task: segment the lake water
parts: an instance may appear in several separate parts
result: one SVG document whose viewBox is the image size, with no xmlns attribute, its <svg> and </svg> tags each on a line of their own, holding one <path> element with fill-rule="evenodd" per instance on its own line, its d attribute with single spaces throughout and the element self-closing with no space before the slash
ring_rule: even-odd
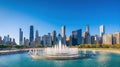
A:
<svg viewBox="0 0 120 67">
<path fill-rule="evenodd" d="M 8 55 L 0 56 L 0 67 L 120 67 L 120 54 L 110 53 L 97 52 L 97 55 L 96 56 L 83 59 L 71 60 L 40 60 L 31 58 L 27 53 L 14 54 Z"/>
</svg>

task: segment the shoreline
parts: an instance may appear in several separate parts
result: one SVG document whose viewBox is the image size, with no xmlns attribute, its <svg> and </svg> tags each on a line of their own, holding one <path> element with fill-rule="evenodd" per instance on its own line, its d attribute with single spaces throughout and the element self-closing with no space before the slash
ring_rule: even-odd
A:
<svg viewBox="0 0 120 67">
<path fill-rule="evenodd" d="M 3 55 L 15 54 L 18 53 L 27 52 L 31 49 L 38 49 L 43 50 L 45 48 L 26 48 L 24 49 L 19 49 L 7 50 L 0 50 L 0 56 Z"/>
<path fill-rule="evenodd" d="M 0 50 L 0 56 L 3 55 L 13 54 L 18 53 L 27 52 L 31 49 L 38 49 L 43 50 L 45 48 L 24 48 L 26 49 L 21 49 L 7 50 Z M 91 51 L 95 50 L 94 51 L 104 52 L 111 53 L 115 53 L 120 54 L 120 49 L 108 48 L 79 48 L 79 50 L 84 50 Z"/>
<path fill-rule="evenodd" d="M 92 50 L 96 51 L 101 52 L 114 53 L 120 54 L 120 49 L 108 48 L 79 48 L 79 50 L 85 50 L 86 49 L 88 51 L 94 51 Z"/>
<path fill-rule="evenodd" d="M 29 50 L 25 49 L 16 49 L 14 50 L 0 50 L 0 57 L 2 55 L 6 55 L 19 53 L 26 52 Z"/>
</svg>

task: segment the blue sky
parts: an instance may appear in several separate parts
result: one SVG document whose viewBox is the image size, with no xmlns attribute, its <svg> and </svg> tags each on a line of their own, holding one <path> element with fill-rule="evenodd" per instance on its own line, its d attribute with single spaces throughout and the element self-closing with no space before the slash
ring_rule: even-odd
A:
<svg viewBox="0 0 120 67">
<path fill-rule="evenodd" d="M 101 25 L 105 25 L 105 32 L 108 33 L 113 33 L 116 31 L 120 31 L 120 1 L 118 0 L 0 0 L 0 36 L 4 37 L 2 36 L 9 34 L 12 38 L 15 37 L 18 43 L 19 32 L 19 28 L 23 28 L 22 29 L 24 33 L 24 36 L 28 38 L 29 34 L 29 27 L 30 25 L 34 25 L 35 30 L 39 30 L 40 35 L 43 35 L 53 31 L 54 30 L 56 30 L 58 34 L 59 33 L 61 29 L 60 29 L 62 25 L 65 25 L 66 27 L 66 34 L 69 35 L 70 35 L 73 30 L 82 29 L 84 33 L 85 29 L 85 26 L 88 25 L 90 26 L 90 31 L 91 35 L 98 34 L 99 36 L 99 26 Z"/>
</svg>

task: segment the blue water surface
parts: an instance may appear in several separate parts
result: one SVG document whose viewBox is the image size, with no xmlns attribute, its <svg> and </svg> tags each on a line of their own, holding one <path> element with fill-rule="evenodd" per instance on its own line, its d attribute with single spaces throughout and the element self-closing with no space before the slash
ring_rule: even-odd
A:
<svg viewBox="0 0 120 67">
<path fill-rule="evenodd" d="M 92 56 L 88 58 L 83 59 L 71 60 L 42 60 L 42 59 L 40 60 L 31 58 L 27 53 L 22 53 L 16 54 L 6 55 L 0 56 L 0 67 L 120 67 L 120 54 L 111 53 L 97 52 L 97 55 L 96 56 Z"/>
</svg>

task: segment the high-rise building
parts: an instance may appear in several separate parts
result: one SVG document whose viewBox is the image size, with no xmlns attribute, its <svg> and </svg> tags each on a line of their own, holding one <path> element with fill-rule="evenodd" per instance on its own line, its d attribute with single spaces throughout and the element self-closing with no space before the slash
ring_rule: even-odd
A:
<svg viewBox="0 0 120 67">
<path fill-rule="evenodd" d="M 72 45 L 77 45 L 82 44 L 82 30 L 80 28 L 79 30 L 73 31 L 72 32 Z"/>
<path fill-rule="evenodd" d="M 48 46 L 51 46 L 52 44 L 52 40 L 51 35 L 52 34 L 48 33 L 47 42 L 48 42 Z"/>
<path fill-rule="evenodd" d="M 35 38 L 38 38 L 39 37 L 39 33 L 37 29 L 36 31 Z"/>
<path fill-rule="evenodd" d="M 15 38 L 13 38 L 13 45 L 16 45 Z"/>
<path fill-rule="evenodd" d="M 98 35 L 94 35 L 96 36 L 91 36 L 91 44 L 99 44 L 99 39 Z"/>
<path fill-rule="evenodd" d="M 26 42 L 26 38 L 24 36 L 24 45 L 27 45 L 25 44 Z"/>
<path fill-rule="evenodd" d="M 44 46 L 51 46 L 52 44 L 51 34 L 49 32 L 48 35 L 44 35 L 42 38 L 42 41 Z"/>
<path fill-rule="evenodd" d="M 89 26 L 87 24 L 86 28 L 86 32 L 89 33 Z"/>
<path fill-rule="evenodd" d="M 7 42 L 9 42 L 10 37 L 11 36 L 7 35 Z"/>
<path fill-rule="evenodd" d="M 52 32 L 52 43 L 54 46 L 57 42 L 57 34 L 55 30 Z"/>
<path fill-rule="evenodd" d="M 24 45 L 29 46 L 29 39 L 26 39 L 24 36 Z"/>
<path fill-rule="evenodd" d="M 39 39 L 39 34 L 38 30 L 36 30 L 35 37 L 35 43 L 36 45 L 40 44 Z"/>
<path fill-rule="evenodd" d="M 7 34 L 6 44 L 9 44 L 10 38 L 9 34 L 8 36 Z"/>
<path fill-rule="evenodd" d="M 43 35 L 45 36 L 42 36 L 42 42 L 43 46 L 47 46 L 48 45 L 47 42 L 47 35 Z"/>
<path fill-rule="evenodd" d="M 91 36 L 91 44 L 95 44 L 95 36 Z"/>
<path fill-rule="evenodd" d="M 98 35 L 95 35 L 95 42 L 93 43 L 98 44 L 99 44 L 99 39 Z"/>
<path fill-rule="evenodd" d="M 3 40 L 3 44 L 7 44 L 7 36 L 4 36 Z"/>
<path fill-rule="evenodd" d="M 26 39 L 25 41 L 25 45 L 29 46 L 29 39 Z"/>
<path fill-rule="evenodd" d="M 31 43 L 34 39 L 34 28 L 31 24 L 30 29 L 30 41 Z"/>
<path fill-rule="evenodd" d="M 21 28 L 19 30 L 19 44 L 22 45 L 23 43 L 23 32 Z"/>
<path fill-rule="evenodd" d="M 61 29 L 62 40 L 62 44 L 66 44 L 66 35 L 65 34 L 66 30 L 65 26 L 62 26 Z"/>
<path fill-rule="evenodd" d="M 82 44 L 84 44 L 84 40 L 83 33 L 82 34 Z"/>
<path fill-rule="evenodd" d="M 11 46 L 12 42 L 12 38 L 11 37 L 9 43 Z"/>
<path fill-rule="evenodd" d="M 41 40 L 42 42 L 40 35 L 38 38 L 39 43 L 38 41 L 39 45 L 41 45 Z"/>
<path fill-rule="evenodd" d="M 68 36 L 67 38 L 66 36 L 66 45 L 68 46 L 72 46 L 72 36 Z"/>
<path fill-rule="evenodd" d="M 46 36 L 48 35 L 43 35 L 42 37 L 42 41 L 41 42 L 43 46 L 46 46 Z"/>
<path fill-rule="evenodd" d="M 91 44 L 91 37 L 89 31 L 89 26 L 87 24 L 86 28 L 86 32 L 83 33 L 84 44 Z"/>
<path fill-rule="evenodd" d="M 102 41 L 103 38 L 104 33 L 105 35 L 105 29 L 103 28 L 105 28 L 102 24 L 100 27 L 100 38 L 99 43 L 102 44 L 103 43 L 103 39 Z"/>
<path fill-rule="evenodd" d="M 2 37 L 0 35 L 0 44 L 2 44 Z"/>
<path fill-rule="evenodd" d="M 103 44 L 107 44 L 111 45 L 113 41 L 112 42 L 113 38 L 112 34 L 106 34 L 104 35 L 103 36 Z"/>
<path fill-rule="evenodd" d="M 34 42 L 33 44 L 34 40 L 34 28 L 32 24 L 30 27 L 30 36 L 29 37 L 30 41 L 30 45 L 33 46 L 34 46 Z"/>
<path fill-rule="evenodd" d="M 120 32 L 115 32 L 113 35 L 113 44 L 120 44 Z"/>
<path fill-rule="evenodd" d="M 105 30 L 103 25 L 101 25 L 100 28 L 100 37 L 101 37 L 105 34 Z"/>
</svg>

